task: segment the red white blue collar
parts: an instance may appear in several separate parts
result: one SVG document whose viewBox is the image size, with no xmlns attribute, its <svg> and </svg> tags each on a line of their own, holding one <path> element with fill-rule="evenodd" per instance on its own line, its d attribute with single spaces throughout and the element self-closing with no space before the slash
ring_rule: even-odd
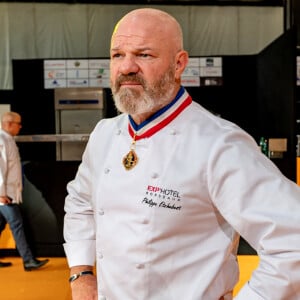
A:
<svg viewBox="0 0 300 300">
<path fill-rule="evenodd" d="M 151 136 L 163 128 L 167 125 L 173 120 L 188 106 L 192 103 L 192 99 L 184 87 L 181 87 L 177 95 L 174 100 L 164 107 L 157 112 L 148 119 L 138 125 L 137 125 L 129 114 L 129 120 L 128 127 L 129 133 L 134 140 L 137 140 Z"/>
</svg>

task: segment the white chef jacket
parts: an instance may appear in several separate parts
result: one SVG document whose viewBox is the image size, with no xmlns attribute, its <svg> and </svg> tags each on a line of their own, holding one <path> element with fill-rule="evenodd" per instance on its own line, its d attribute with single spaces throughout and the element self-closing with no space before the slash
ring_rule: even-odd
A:
<svg viewBox="0 0 300 300">
<path fill-rule="evenodd" d="M 78 265 L 94 265 L 96 260 L 99 299 L 114 300 L 205 300 L 232 299 L 232 291 L 239 278 L 238 264 L 236 258 L 239 234 L 257 251 L 260 258 L 260 265 L 235 299 L 252 300 L 293 300 L 300 299 L 300 189 L 295 183 L 284 177 L 271 160 L 261 153 L 255 141 L 237 126 L 212 114 L 193 101 L 168 125 L 151 136 L 137 141 L 135 150 L 139 159 L 137 164 L 132 170 L 126 171 L 122 163 L 123 157 L 128 153 L 132 139 L 128 132 L 128 116 L 123 114 L 111 119 L 104 119 L 99 122 L 91 135 L 75 179 L 67 185 L 68 193 L 65 204 L 64 247 L 70 267 Z"/>
<path fill-rule="evenodd" d="M 21 164 L 18 147 L 17 146 L 13 136 L 8 133 L 2 129 L 0 129 L 0 196 L 7 196 L 11 198 L 13 203 L 18 203 L 22 202 L 22 177 Z"/>
</svg>

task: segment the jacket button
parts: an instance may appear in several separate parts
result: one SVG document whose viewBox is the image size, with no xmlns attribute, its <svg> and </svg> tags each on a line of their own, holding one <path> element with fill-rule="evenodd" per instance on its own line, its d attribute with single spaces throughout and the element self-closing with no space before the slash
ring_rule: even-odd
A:
<svg viewBox="0 0 300 300">
<path fill-rule="evenodd" d="M 170 132 L 171 135 L 176 135 L 177 133 L 175 129 L 172 129 Z"/>
<path fill-rule="evenodd" d="M 154 172 L 155 173 L 152 173 L 151 177 L 154 178 L 154 179 L 159 177 L 158 173 Z"/>
<path fill-rule="evenodd" d="M 136 264 L 136 268 L 138 269 L 142 269 L 146 266 L 143 264 L 138 264 L 140 263 Z"/>
</svg>

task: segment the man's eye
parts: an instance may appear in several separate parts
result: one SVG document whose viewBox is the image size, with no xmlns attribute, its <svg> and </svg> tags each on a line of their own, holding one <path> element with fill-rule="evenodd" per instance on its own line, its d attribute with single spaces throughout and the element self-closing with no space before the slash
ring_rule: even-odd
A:
<svg viewBox="0 0 300 300">
<path fill-rule="evenodd" d="M 138 55 L 141 57 L 145 57 L 144 58 L 150 57 L 150 55 L 146 53 L 142 53 Z"/>
<path fill-rule="evenodd" d="M 114 54 L 110 57 L 114 58 L 117 58 L 121 56 L 121 54 L 117 53 Z"/>
</svg>

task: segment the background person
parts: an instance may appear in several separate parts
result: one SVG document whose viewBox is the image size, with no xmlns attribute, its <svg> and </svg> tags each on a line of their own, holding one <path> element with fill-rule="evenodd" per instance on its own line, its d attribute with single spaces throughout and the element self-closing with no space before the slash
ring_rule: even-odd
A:
<svg viewBox="0 0 300 300">
<path fill-rule="evenodd" d="M 21 163 L 17 146 L 15 142 L 14 138 L 19 132 L 21 128 L 21 116 L 15 112 L 5 112 L 1 118 L 0 141 L 0 234 L 4 230 L 6 223 L 8 223 L 12 232 L 19 253 L 23 260 L 24 270 L 28 271 L 40 268 L 48 262 L 48 259 L 40 260 L 35 258 L 27 242 L 23 226 L 23 221 L 19 205 L 22 201 L 22 178 Z"/>
<path fill-rule="evenodd" d="M 111 41 L 111 61 L 110 70 L 111 86 L 116 106 L 123 114 L 111 119 L 104 119 L 99 122 L 90 137 L 75 179 L 69 183 L 65 206 L 64 246 L 70 268 L 73 300 L 83 299 L 170 300 L 180 299 L 191 300 L 228 300 L 233 298 L 233 291 L 239 276 L 237 253 L 240 234 L 257 252 L 261 261 L 250 280 L 240 291 L 236 298 L 244 300 L 281 299 L 295 300 L 300 298 L 300 189 L 296 184 L 285 177 L 271 161 L 260 150 L 254 139 L 239 127 L 212 114 L 195 102 L 181 85 L 181 76 L 188 62 L 188 54 L 183 48 L 181 27 L 174 18 L 163 11 L 152 9 L 139 9 L 130 12 L 122 18 L 115 28 Z M 97 277 L 91 274 L 96 261 Z"/>
</svg>

